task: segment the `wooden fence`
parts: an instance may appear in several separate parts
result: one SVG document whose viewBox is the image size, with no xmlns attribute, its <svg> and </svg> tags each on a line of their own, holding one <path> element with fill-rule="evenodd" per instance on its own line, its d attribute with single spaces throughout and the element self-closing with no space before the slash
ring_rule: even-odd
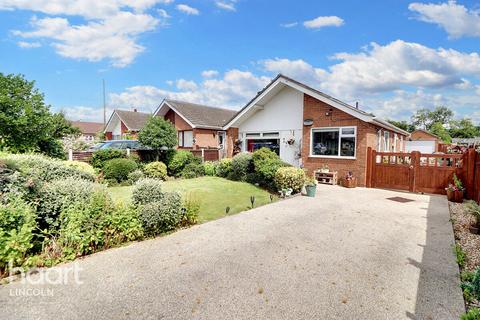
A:
<svg viewBox="0 0 480 320">
<path fill-rule="evenodd" d="M 420 152 L 404 153 L 393 153 L 377 152 L 369 147 L 367 155 L 367 187 L 405 190 L 412 192 L 419 192 L 445 194 L 446 192 L 445 188 L 452 182 L 454 173 L 461 179 L 466 189 L 466 198 L 480 201 L 480 155 L 473 149 L 469 149 L 465 154 L 421 154 Z"/>
</svg>

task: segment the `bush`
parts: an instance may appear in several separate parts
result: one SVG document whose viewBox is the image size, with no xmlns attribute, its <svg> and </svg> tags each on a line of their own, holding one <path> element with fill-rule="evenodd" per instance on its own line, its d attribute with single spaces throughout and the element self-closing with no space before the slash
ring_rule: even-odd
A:
<svg viewBox="0 0 480 320">
<path fill-rule="evenodd" d="M 6 203 L 9 198 L 24 198 L 28 195 L 32 195 L 33 191 L 28 182 L 27 178 L 23 176 L 16 168 L 14 163 L 10 163 L 4 162 L 0 160 L 0 203 Z"/>
<path fill-rule="evenodd" d="M 199 177 L 204 175 L 205 174 L 205 170 L 203 164 L 199 163 L 190 163 L 186 165 L 182 171 L 181 176 L 186 179 L 189 179 Z"/>
<path fill-rule="evenodd" d="M 95 179 L 94 175 L 85 172 L 76 168 L 71 167 L 65 164 L 65 162 L 60 160 L 50 158 L 41 155 L 25 154 L 12 154 L 4 155 L 6 154 L 0 156 L 0 160 L 4 160 L 7 164 L 12 163 L 23 176 L 38 184 L 55 180 L 68 178 L 70 177 L 87 180 L 94 181 Z"/>
<path fill-rule="evenodd" d="M 180 223 L 182 219 L 182 212 L 181 208 L 182 204 L 180 195 L 175 192 L 170 193 L 165 193 L 162 199 L 159 201 L 149 203 L 141 207 L 139 211 L 139 217 L 142 223 L 145 233 L 151 236 L 157 235 L 161 233 L 175 229 Z"/>
<path fill-rule="evenodd" d="M 126 158 L 126 152 L 123 151 L 118 149 L 108 148 L 106 149 L 102 149 L 98 150 L 93 153 L 91 163 L 94 168 L 97 168 L 102 169 L 104 166 L 105 162 L 109 161 L 109 160 L 121 158 Z"/>
<path fill-rule="evenodd" d="M 217 176 L 221 177 L 226 178 L 230 176 L 232 172 L 232 159 L 230 158 L 224 158 L 218 162 L 218 164 L 216 168 L 216 172 Z"/>
<path fill-rule="evenodd" d="M 0 274 L 5 271 L 10 261 L 12 261 L 13 267 L 22 266 L 27 259 L 27 253 L 33 246 L 33 232 L 36 226 L 35 221 L 35 215 L 33 209 L 21 199 L 17 198 L 11 201 L 7 204 L 0 204 Z"/>
<path fill-rule="evenodd" d="M 218 166 L 218 162 L 205 161 L 203 165 L 204 165 L 204 169 L 205 175 L 210 176 L 215 176 L 216 174 L 216 167 Z"/>
<path fill-rule="evenodd" d="M 137 164 L 133 161 L 129 159 L 113 159 L 105 162 L 103 169 L 104 178 L 108 180 L 110 179 L 114 180 L 118 182 L 122 182 L 127 180 L 130 173 L 134 171 L 138 168 Z"/>
<path fill-rule="evenodd" d="M 466 281 L 461 284 L 463 290 L 468 292 L 471 293 L 476 300 L 480 300 L 480 268 L 478 268 L 475 272 L 473 276 L 473 278 L 469 279 L 471 281 Z"/>
<path fill-rule="evenodd" d="M 232 171 L 230 176 L 231 180 L 246 181 L 249 174 L 253 172 L 253 166 L 252 153 L 240 153 L 233 157 L 231 164 L 232 164 Z"/>
<path fill-rule="evenodd" d="M 164 180 L 166 179 L 167 175 L 167 166 L 162 162 L 156 161 L 158 162 L 152 162 L 148 164 L 144 167 L 144 172 L 147 177 L 154 178 L 158 178 Z"/>
<path fill-rule="evenodd" d="M 88 202 L 82 205 L 72 206 L 62 212 L 60 219 L 61 225 L 58 234 L 58 244 L 62 250 L 62 256 L 68 259 L 72 259 L 78 256 L 95 252 L 129 240 L 135 240 L 143 235 L 143 230 L 139 219 L 136 212 L 133 208 L 115 205 L 107 193 L 95 193 Z"/>
<path fill-rule="evenodd" d="M 273 190 L 275 187 L 274 178 L 277 171 L 280 167 L 286 166 L 281 160 L 278 155 L 274 152 L 267 148 L 262 148 L 255 151 L 252 155 L 255 173 L 256 173 L 255 178 L 259 180 L 256 182 L 265 187 Z"/>
<path fill-rule="evenodd" d="M 160 180 L 147 178 L 137 181 L 133 190 L 132 197 L 132 203 L 135 205 L 143 205 L 147 204 L 151 202 L 160 202 L 163 198 L 162 187 L 162 183 Z"/>
<path fill-rule="evenodd" d="M 188 194 L 184 202 L 184 214 L 182 220 L 182 225 L 187 226 L 196 224 L 198 221 L 198 217 L 200 209 L 200 205 L 201 205 L 199 200 L 191 195 L 192 194 Z"/>
<path fill-rule="evenodd" d="M 65 161 L 65 164 L 69 167 L 74 168 L 80 171 L 82 171 L 90 175 L 94 176 L 96 173 L 95 174 L 95 169 L 89 164 L 84 162 L 78 161 Z"/>
<path fill-rule="evenodd" d="M 460 320 L 480 320 L 480 309 L 478 308 L 472 308 L 465 314 L 461 316 Z"/>
<path fill-rule="evenodd" d="M 201 163 L 201 160 L 193 155 L 191 152 L 184 150 L 178 150 L 174 155 L 168 165 L 168 169 L 171 174 L 172 175 L 176 176 L 180 176 L 183 170 L 188 164 L 193 163 Z"/>
<path fill-rule="evenodd" d="M 134 184 L 139 180 L 144 178 L 144 174 L 143 171 L 139 170 L 136 170 L 132 172 L 128 175 L 128 181 L 132 184 Z"/>
<path fill-rule="evenodd" d="M 306 176 L 304 170 L 299 168 L 291 167 L 282 167 L 277 170 L 275 177 L 275 184 L 277 189 L 280 190 L 291 188 L 295 194 L 300 192 L 305 182 Z"/>
<path fill-rule="evenodd" d="M 106 194 L 107 191 L 104 185 L 102 185 L 81 179 L 72 178 L 68 178 L 47 183 L 42 187 L 39 193 L 39 201 L 37 209 L 37 214 L 40 227 L 50 229 L 53 227 L 54 229 L 58 228 L 59 224 L 58 218 L 61 212 L 64 211 L 70 207 L 80 207 L 89 202 L 93 195 L 96 193 Z"/>
</svg>

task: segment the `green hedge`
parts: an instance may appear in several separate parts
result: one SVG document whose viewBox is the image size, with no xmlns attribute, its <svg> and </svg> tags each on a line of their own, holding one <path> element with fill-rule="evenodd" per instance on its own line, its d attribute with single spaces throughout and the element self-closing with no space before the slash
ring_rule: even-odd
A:
<svg viewBox="0 0 480 320">
<path fill-rule="evenodd" d="M 167 175 L 167 167 L 163 162 L 157 161 L 156 162 L 152 162 L 145 165 L 144 170 L 143 170 L 146 176 L 152 178 L 158 178 L 164 180 L 166 179 Z"/>
<path fill-rule="evenodd" d="M 119 183 L 128 180 L 129 174 L 136 170 L 137 170 L 138 166 L 135 161 L 128 159 L 113 159 L 105 162 L 103 168 L 104 178 L 108 180 L 114 180 Z"/>
<path fill-rule="evenodd" d="M 107 161 L 114 159 L 122 158 L 126 158 L 126 152 L 118 149 L 108 148 L 106 149 L 101 149 L 96 151 L 92 154 L 92 158 L 91 163 L 94 168 L 102 169 Z"/>
</svg>

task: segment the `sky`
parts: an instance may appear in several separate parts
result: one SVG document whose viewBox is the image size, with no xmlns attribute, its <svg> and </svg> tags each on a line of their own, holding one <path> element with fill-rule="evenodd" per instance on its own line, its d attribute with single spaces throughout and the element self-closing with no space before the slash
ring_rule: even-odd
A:
<svg viewBox="0 0 480 320">
<path fill-rule="evenodd" d="M 360 108 L 383 118 L 407 121 L 417 109 L 444 106 L 452 108 L 457 118 L 468 117 L 480 123 L 480 1 L 435 1 L 371 0 L 367 1 L 202 0 L 0 0 L 0 73 L 24 74 L 27 79 L 36 81 L 36 85 L 54 111 L 63 111 L 72 120 L 103 121 L 102 79 L 106 81 L 107 105 L 109 111 L 115 108 L 153 112 L 165 97 L 233 109 L 239 109 L 280 72 L 348 103 L 359 102 Z"/>
</svg>

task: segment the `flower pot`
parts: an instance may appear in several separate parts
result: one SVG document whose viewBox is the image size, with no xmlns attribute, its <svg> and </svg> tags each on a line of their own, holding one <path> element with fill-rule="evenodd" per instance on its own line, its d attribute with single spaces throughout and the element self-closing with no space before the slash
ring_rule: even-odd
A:
<svg viewBox="0 0 480 320">
<path fill-rule="evenodd" d="M 343 185 L 345 186 L 343 187 L 350 188 L 355 188 L 357 184 L 356 183 L 356 179 L 354 178 L 350 178 L 352 179 L 344 179 Z"/>
<path fill-rule="evenodd" d="M 479 234 L 480 232 L 480 227 L 479 229 L 478 225 L 472 225 L 469 227 L 469 231 L 473 234 Z"/>
<path fill-rule="evenodd" d="M 462 190 L 456 190 L 458 191 L 454 191 L 454 202 L 458 203 L 462 203 L 463 201 L 464 191 Z"/>
<path fill-rule="evenodd" d="M 306 191 L 306 195 L 310 197 L 315 197 L 316 191 L 316 185 L 307 185 L 306 187 L 305 185 Z"/>
<path fill-rule="evenodd" d="M 455 191 L 448 189 L 447 190 L 447 197 L 448 201 L 455 202 Z"/>
</svg>

